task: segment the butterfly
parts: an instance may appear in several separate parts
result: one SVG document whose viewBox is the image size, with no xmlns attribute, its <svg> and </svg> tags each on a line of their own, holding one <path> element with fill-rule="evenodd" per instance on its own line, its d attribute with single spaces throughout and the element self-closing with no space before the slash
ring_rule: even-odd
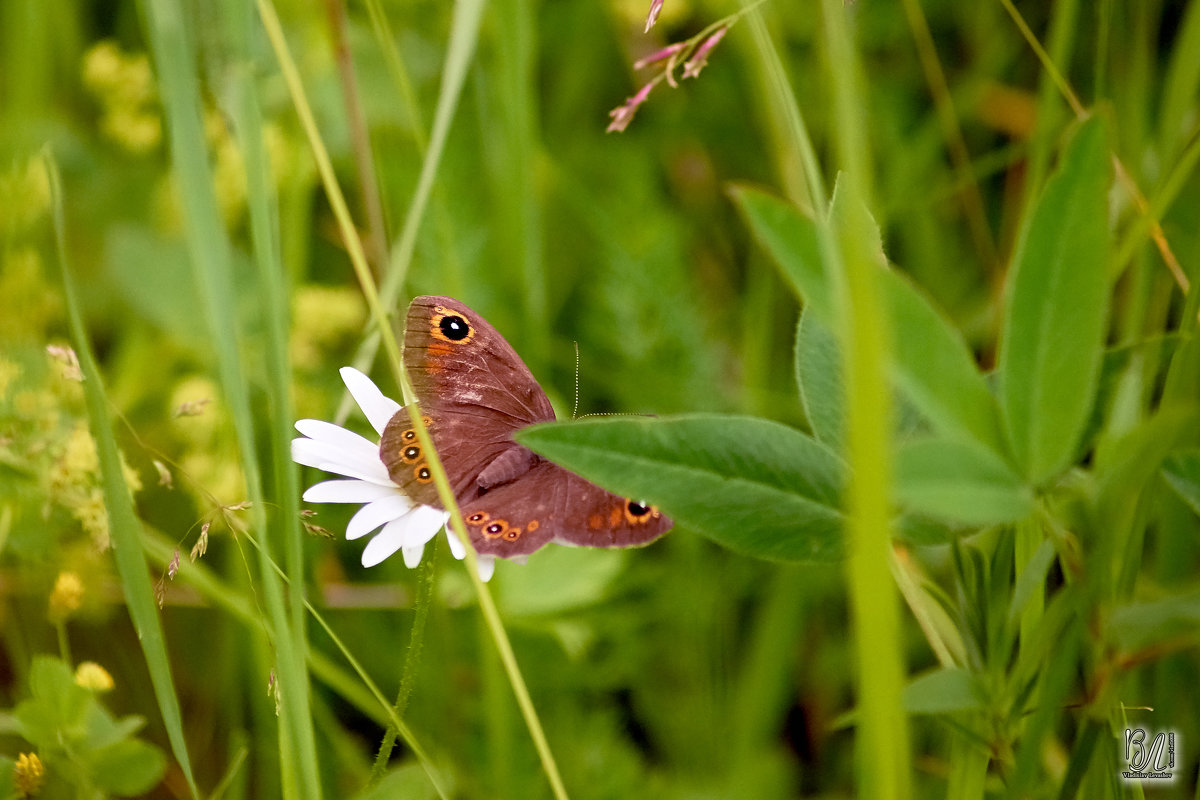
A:
<svg viewBox="0 0 1200 800">
<path fill-rule="evenodd" d="M 458 300 L 443 296 L 424 296 L 413 299 L 407 311 L 403 359 L 422 413 L 477 552 L 506 558 L 524 556 L 555 540 L 562 544 L 598 547 L 622 547 L 646 544 L 670 530 L 673 522 L 653 505 L 613 494 L 532 452 L 512 439 L 515 432 L 529 425 L 557 419 L 549 400 L 515 350 L 488 322 Z M 428 464 L 407 411 L 401 410 L 388 422 L 380 441 L 380 456 L 394 482 L 415 502 L 442 508 Z"/>
</svg>

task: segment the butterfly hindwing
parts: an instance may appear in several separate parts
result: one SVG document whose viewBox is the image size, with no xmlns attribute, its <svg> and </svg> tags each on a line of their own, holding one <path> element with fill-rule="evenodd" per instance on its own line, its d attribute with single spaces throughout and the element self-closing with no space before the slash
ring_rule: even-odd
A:
<svg viewBox="0 0 1200 800">
<path fill-rule="evenodd" d="M 461 507 L 473 544 L 480 553 L 506 557 L 526 555 L 552 540 L 565 544 L 598 547 L 626 547 L 649 543 L 671 528 L 671 521 L 655 508 L 615 495 L 548 461 L 540 461 L 517 480 L 480 493 Z"/>
</svg>

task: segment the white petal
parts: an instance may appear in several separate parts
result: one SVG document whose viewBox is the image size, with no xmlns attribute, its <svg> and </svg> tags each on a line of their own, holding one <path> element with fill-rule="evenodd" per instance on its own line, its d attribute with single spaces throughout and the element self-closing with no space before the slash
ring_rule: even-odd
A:
<svg viewBox="0 0 1200 800">
<path fill-rule="evenodd" d="M 409 569 L 416 568 L 420 563 L 424 552 L 425 544 L 403 547 L 402 552 L 404 563 Z"/>
<path fill-rule="evenodd" d="M 450 550 L 455 559 L 460 560 L 465 559 L 465 550 L 461 541 L 457 535 L 447 525 L 446 534 Z"/>
<path fill-rule="evenodd" d="M 296 429 L 311 439 L 348 452 L 355 458 L 379 458 L 377 444 L 354 432 L 326 421 L 311 419 L 302 419 L 295 423 Z"/>
<path fill-rule="evenodd" d="M 413 547 L 427 543 L 443 524 L 447 516 L 445 512 L 428 506 L 418 506 L 402 516 L 387 523 L 383 528 L 365 547 L 362 557 L 363 567 L 376 566 L 404 546 Z"/>
<path fill-rule="evenodd" d="M 372 567 L 382 562 L 402 547 L 403 543 L 403 528 L 396 526 L 396 520 L 386 526 L 367 543 L 362 554 L 361 562 L 364 567 Z"/>
<path fill-rule="evenodd" d="M 390 419 L 401 409 L 401 405 L 383 394 L 367 375 L 352 367 L 343 367 L 340 371 L 342 379 L 350 393 L 374 429 L 381 435 Z"/>
<path fill-rule="evenodd" d="M 395 494 L 399 491 L 393 487 L 384 486 L 355 479 L 337 479 L 320 482 L 308 488 L 302 495 L 303 501 L 315 503 L 369 503 Z"/>
<path fill-rule="evenodd" d="M 478 574 L 482 582 L 488 582 L 494 573 L 495 563 L 495 556 L 487 555 L 480 555 L 477 559 Z"/>
<path fill-rule="evenodd" d="M 412 501 L 404 495 L 394 492 L 388 496 L 366 504 L 352 517 L 347 526 L 345 537 L 349 540 L 357 539 L 375 530 L 389 521 L 397 519 L 408 513 L 413 507 Z"/>
<path fill-rule="evenodd" d="M 388 475 L 386 467 L 376 454 L 370 458 L 357 458 L 335 446 L 312 439 L 298 438 L 292 440 L 292 458 L 296 462 L 304 465 L 385 486 L 395 486 Z"/>
</svg>

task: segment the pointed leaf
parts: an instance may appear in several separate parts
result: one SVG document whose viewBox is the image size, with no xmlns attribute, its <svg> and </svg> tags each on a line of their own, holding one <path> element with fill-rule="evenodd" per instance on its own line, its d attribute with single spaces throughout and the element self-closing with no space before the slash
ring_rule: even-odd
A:
<svg viewBox="0 0 1200 800">
<path fill-rule="evenodd" d="M 1195 513 L 1200 514 L 1200 449 L 1191 448 L 1184 450 L 1176 451 L 1166 458 L 1163 464 L 1162 471 L 1167 483 L 1188 505 Z"/>
<path fill-rule="evenodd" d="M 1092 117 L 1077 128 L 1058 165 L 1031 211 L 1020 236 L 1006 288 L 1007 302 L 999 353 L 1002 405 L 1012 451 L 1025 476 L 1038 484 L 1068 467 L 1091 409 L 1097 382 L 1107 317 L 1110 242 L 1107 198 L 1111 175 L 1105 128 L 1099 117 Z"/>
<path fill-rule="evenodd" d="M 904 690 L 904 706 L 907 711 L 916 714 L 936 714 L 960 711 L 982 710 L 985 706 L 983 693 L 975 676 L 966 670 L 955 668 L 943 668 L 915 678 Z"/>
<path fill-rule="evenodd" d="M 731 193 L 757 241 L 775 261 L 784 275 L 808 307 L 812 308 L 827 325 L 832 325 L 837 317 L 832 283 L 821 255 L 816 220 L 803 214 L 793 205 L 765 192 L 747 187 L 738 187 Z"/>
<path fill-rule="evenodd" d="M 655 419 L 615 419 L 539 425 L 521 430 L 516 439 L 535 451 L 619 494 L 643 498 L 661 507 L 681 527 L 694 530 L 735 551 L 760 558 L 788 561 L 832 561 L 842 555 L 842 513 L 839 506 L 845 466 L 832 452 L 812 438 L 780 424 L 756 418 L 718 415 L 690 415 Z"/>
<path fill-rule="evenodd" d="M 797 328 L 794 356 L 796 379 L 800 397 L 806 416 L 816 438 L 836 451 L 841 447 L 843 435 L 844 399 L 841 375 L 841 356 L 834 333 L 810 311 L 805 309 L 801 314 Z"/>
<path fill-rule="evenodd" d="M 881 291 L 891 329 L 891 375 L 897 386 L 938 431 L 953 437 L 973 439 L 999 455 L 1005 454 L 998 406 L 963 339 L 924 295 L 900 272 L 887 268 L 877 227 L 873 226 L 873 249 L 879 251 Z M 756 239 L 772 257 L 818 321 L 829 327 L 836 325 L 837 316 L 831 280 L 820 257 L 816 222 L 788 203 L 753 189 L 742 189 L 733 194 Z M 830 216 L 835 226 L 845 215 L 842 206 L 849 201 L 845 192 L 835 192 Z"/>
<path fill-rule="evenodd" d="M 978 445 L 954 440 L 929 438 L 902 444 L 897 457 L 896 476 L 898 497 L 912 510 L 961 524 L 978 526 L 1014 522 L 1028 516 L 1033 508 L 1032 492 L 1003 460 Z"/>
</svg>

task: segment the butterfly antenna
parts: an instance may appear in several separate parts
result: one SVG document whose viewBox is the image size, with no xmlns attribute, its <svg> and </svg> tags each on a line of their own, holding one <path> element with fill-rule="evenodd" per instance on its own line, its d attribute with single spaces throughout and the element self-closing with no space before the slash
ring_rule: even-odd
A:
<svg viewBox="0 0 1200 800">
<path fill-rule="evenodd" d="M 574 341 L 575 357 L 575 395 L 572 416 L 572 421 L 576 418 L 578 410 L 580 393 L 579 388 L 580 354 L 578 341 Z"/>
</svg>

